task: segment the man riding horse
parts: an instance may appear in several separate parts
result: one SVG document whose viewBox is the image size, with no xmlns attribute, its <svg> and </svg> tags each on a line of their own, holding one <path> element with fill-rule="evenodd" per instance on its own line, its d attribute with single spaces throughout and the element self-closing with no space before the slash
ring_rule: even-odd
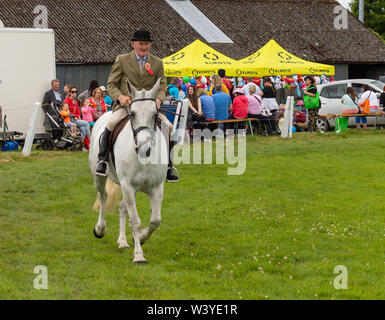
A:
<svg viewBox="0 0 385 320">
<path fill-rule="evenodd" d="M 95 174 L 103 176 L 106 176 L 107 166 L 110 149 L 110 137 L 111 133 L 119 122 L 128 115 L 131 102 L 131 93 L 128 91 L 127 80 L 137 89 L 141 89 L 150 90 L 160 77 L 160 86 L 156 98 L 156 103 L 158 111 L 166 97 L 167 84 L 161 59 L 149 53 L 152 41 L 150 32 L 146 30 L 138 30 L 134 34 L 131 40 L 131 45 L 134 49 L 131 53 L 119 55 L 112 67 L 108 82 L 108 91 L 112 99 L 116 102 L 113 108 L 113 112 L 111 117 L 100 140 L 100 150 L 98 156 L 99 160 L 96 167 Z M 172 125 L 163 113 L 159 113 L 158 118 L 168 127 L 169 143 L 169 163 L 167 173 L 167 182 L 176 182 L 180 179 L 174 172 L 171 156 L 171 151 L 175 143 L 171 137 L 174 129 Z"/>
</svg>

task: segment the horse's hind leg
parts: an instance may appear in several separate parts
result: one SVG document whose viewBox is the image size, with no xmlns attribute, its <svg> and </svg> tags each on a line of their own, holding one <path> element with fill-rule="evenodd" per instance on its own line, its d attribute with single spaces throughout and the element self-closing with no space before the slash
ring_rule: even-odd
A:
<svg viewBox="0 0 385 320">
<path fill-rule="evenodd" d="M 95 175 L 94 178 L 94 182 L 95 186 L 98 191 L 98 198 L 100 203 L 100 207 L 98 221 L 94 229 L 94 233 L 95 237 L 100 238 L 104 237 L 106 226 L 106 222 L 104 217 L 105 213 L 105 209 L 108 195 L 107 194 L 105 187 L 106 185 L 107 177 L 106 177 Z"/>
<path fill-rule="evenodd" d="M 136 203 L 135 199 L 136 191 L 130 186 L 125 183 L 121 182 L 121 186 L 122 190 L 123 198 L 128 211 L 129 217 L 130 228 L 133 235 L 135 248 L 134 251 L 134 258 L 133 262 L 140 264 L 145 264 L 146 260 L 143 255 L 143 253 L 140 242 L 140 226 L 141 222 L 136 208 Z"/>
<path fill-rule="evenodd" d="M 151 234 L 158 228 L 161 223 L 161 208 L 163 197 L 163 191 L 164 185 L 162 182 L 158 187 L 154 188 L 149 194 L 151 206 L 151 216 L 150 220 L 149 227 L 146 228 L 140 231 L 140 239 L 141 243 L 143 243 L 150 238 Z"/>
<path fill-rule="evenodd" d="M 129 248 L 129 246 L 127 242 L 126 233 L 126 219 L 128 214 L 127 207 L 124 201 L 125 200 L 122 200 L 119 207 L 120 225 L 120 232 L 119 237 L 117 242 L 118 244 L 118 248 Z"/>
</svg>

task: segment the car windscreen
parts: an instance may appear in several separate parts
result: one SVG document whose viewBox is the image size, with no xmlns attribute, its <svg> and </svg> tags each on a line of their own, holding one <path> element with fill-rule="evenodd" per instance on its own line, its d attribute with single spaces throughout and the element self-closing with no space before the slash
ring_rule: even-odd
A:
<svg viewBox="0 0 385 320">
<path fill-rule="evenodd" d="M 385 83 L 381 82 L 382 81 L 374 80 L 376 81 L 372 81 L 369 83 L 375 86 L 380 90 L 383 91 L 385 86 Z"/>
</svg>

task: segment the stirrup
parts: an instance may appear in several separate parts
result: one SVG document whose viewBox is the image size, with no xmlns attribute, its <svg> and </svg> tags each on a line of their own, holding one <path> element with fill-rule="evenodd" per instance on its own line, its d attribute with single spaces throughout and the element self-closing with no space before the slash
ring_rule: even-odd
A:
<svg viewBox="0 0 385 320">
<path fill-rule="evenodd" d="M 167 171 L 171 169 L 175 170 L 176 173 L 173 174 L 178 178 L 174 180 L 168 180 L 166 176 L 166 181 L 169 182 L 179 182 L 179 173 L 176 167 L 172 166 L 168 167 Z"/>
<path fill-rule="evenodd" d="M 104 160 L 99 160 L 96 166 L 95 173 L 96 175 L 103 176 L 107 176 L 107 168 L 108 162 Z M 102 172 L 96 170 L 100 164 L 105 164 L 105 170 L 106 171 Z"/>
</svg>

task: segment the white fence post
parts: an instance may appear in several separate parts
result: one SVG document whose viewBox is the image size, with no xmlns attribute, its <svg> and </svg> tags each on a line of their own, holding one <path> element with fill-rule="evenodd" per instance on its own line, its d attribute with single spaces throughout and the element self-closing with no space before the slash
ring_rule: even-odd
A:
<svg viewBox="0 0 385 320">
<path fill-rule="evenodd" d="M 187 120 L 189 101 L 188 99 L 184 99 L 182 103 L 182 106 L 180 112 L 182 116 L 179 121 L 178 134 L 178 144 L 183 145 L 184 141 L 184 136 L 185 136 Z"/>
<path fill-rule="evenodd" d="M 186 128 L 188 109 L 188 99 L 184 99 L 183 101 L 178 101 L 177 107 L 176 110 L 177 115 L 175 115 L 174 124 L 174 131 L 175 129 L 174 137 L 175 141 L 180 145 L 183 145 L 185 132 Z M 179 114 L 183 116 L 181 118 Z M 179 126 L 178 124 L 179 121 Z"/>
<path fill-rule="evenodd" d="M 290 98 L 289 111 L 289 137 L 292 138 L 293 128 L 293 117 L 294 101 L 294 97 L 292 96 L 290 96 L 291 100 Z"/>
<path fill-rule="evenodd" d="M 31 151 L 35 134 L 37 123 L 40 118 L 41 103 L 35 103 L 34 109 L 31 117 L 30 122 L 26 136 L 23 149 L 22 151 L 22 155 L 26 156 L 30 156 Z"/>
<path fill-rule="evenodd" d="M 281 136 L 283 138 L 287 138 L 288 136 L 292 137 L 292 131 L 293 115 L 294 97 L 292 96 L 288 96 L 286 102 L 284 117 L 284 120 L 282 125 Z M 290 129 L 290 133 L 289 135 L 289 131 Z"/>
</svg>

